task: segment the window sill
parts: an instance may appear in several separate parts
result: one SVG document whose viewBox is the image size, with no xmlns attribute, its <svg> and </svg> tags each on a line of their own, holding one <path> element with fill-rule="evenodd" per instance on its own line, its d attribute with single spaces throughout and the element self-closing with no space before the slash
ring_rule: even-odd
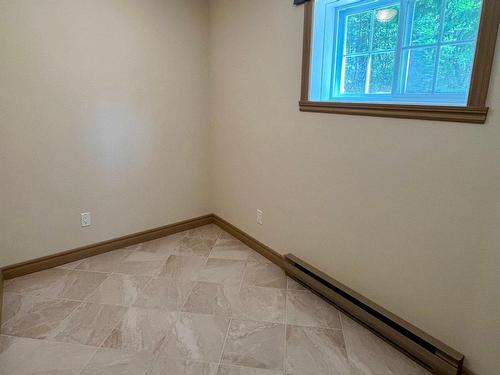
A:
<svg viewBox="0 0 500 375">
<path fill-rule="evenodd" d="M 352 103 L 328 102 L 317 102 L 301 100 L 299 103 L 300 111 L 305 112 L 333 113 L 351 115 L 359 115 L 381 117 L 389 117 L 411 119 L 416 119 L 470 123 L 481 124 L 485 123 L 488 111 L 488 107 L 466 107 L 444 106 L 418 105 L 378 104 Z"/>
</svg>

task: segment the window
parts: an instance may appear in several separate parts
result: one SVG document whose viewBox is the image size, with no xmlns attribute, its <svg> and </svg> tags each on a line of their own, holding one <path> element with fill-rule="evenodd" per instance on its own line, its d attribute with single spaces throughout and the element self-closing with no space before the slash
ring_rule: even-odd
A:
<svg viewBox="0 0 500 375">
<path fill-rule="evenodd" d="M 497 0 L 316 0 L 307 4 L 304 43 L 304 71 L 301 110 L 360 114 L 379 115 L 401 117 L 425 118 L 482 123 L 486 118 L 487 109 L 485 103 L 495 44 L 491 34 L 496 37 L 500 10 Z"/>
</svg>

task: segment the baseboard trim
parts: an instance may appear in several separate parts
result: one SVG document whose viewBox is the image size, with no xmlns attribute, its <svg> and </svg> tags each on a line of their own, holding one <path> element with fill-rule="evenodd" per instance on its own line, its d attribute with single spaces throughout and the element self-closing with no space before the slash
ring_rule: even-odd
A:
<svg viewBox="0 0 500 375">
<path fill-rule="evenodd" d="M 208 224 L 213 223 L 213 214 L 203 216 L 186 220 L 160 227 L 128 235 L 62 252 L 8 266 L 1 269 L 2 276 L 6 280 L 51 268 L 83 259 L 143 242 L 149 241 Z"/>
<path fill-rule="evenodd" d="M 281 268 L 290 276 L 294 276 L 289 274 L 285 258 L 279 253 L 256 239 L 234 225 L 214 214 L 213 217 L 213 222 L 221 228 L 235 237 L 257 252 L 262 255 Z M 465 367 L 463 366 L 461 373 L 463 375 L 477 375 Z M 389 340 L 386 339 L 384 340 L 397 349 L 400 349 Z M 354 316 L 347 312 L 352 318 L 359 321 L 356 316 Z M 317 293 L 314 289 L 311 289 L 308 285 L 304 285 L 309 288 L 314 292 Z M 402 351 L 402 353 L 407 355 L 409 354 Z M 411 359 L 416 360 L 410 356 L 409 356 Z"/>
<path fill-rule="evenodd" d="M 210 214 L 199 217 L 144 231 L 113 239 L 89 245 L 24 262 L 5 267 L 0 270 L 0 323 L 1 317 L 3 297 L 3 281 L 9 279 L 40 271 L 76 261 L 89 257 L 136 244 L 156 239 L 187 230 L 210 224 L 215 224 L 272 262 L 286 271 L 286 260 L 281 254 L 264 244 L 229 222 L 214 214 Z M 464 367 L 462 371 L 462 375 L 475 375 L 475 373 Z"/>
<path fill-rule="evenodd" d="M 279 253 L 261 242 L 257 240 L 248 234 L 225 220 L 214 214 L 213 217 L 213 222 L 218 226 L 254 250 L 274 263 L 283 269 L 285 265 L 285 260 L 283 256 Z"/>
</svg>

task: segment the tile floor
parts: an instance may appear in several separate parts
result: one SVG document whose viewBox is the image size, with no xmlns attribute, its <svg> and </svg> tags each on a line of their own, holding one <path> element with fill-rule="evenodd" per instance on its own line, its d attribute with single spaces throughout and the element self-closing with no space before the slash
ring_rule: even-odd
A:
<svg viewBox="0 0 500 375">
<path fill-rule="evenodd" d="M 299 284 L 290 279 L 277 267 L 214 225 L 204 227 L 108 253 L 5 282 L 2 333 L 0 337 L 0 375 L 40 374 L 75 375 L 335 375 L 421 375 L 429 373 Z"/>
</svg>

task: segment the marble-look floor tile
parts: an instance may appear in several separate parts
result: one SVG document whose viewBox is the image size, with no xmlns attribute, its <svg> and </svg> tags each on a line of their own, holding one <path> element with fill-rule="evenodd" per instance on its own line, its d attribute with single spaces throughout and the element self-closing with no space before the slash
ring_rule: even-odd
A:
<svg viewBox="0 0 500 375">
<path fill-rule="evenodd" d="M 0 352 L 0 374 L 13 375 L 77 375 L 91 357 L 95 351 L 95 348 L 85 346 L 60 343 L 22 338 L 6 338 L 6 336 L 0 336 Z"/>
<path fill-rule="evenodd" d="M 230 316 L 239 319 L 243 319 L 273 322 L 284 322 L 285 300 L 285 294 L 283 290 L 269 288 L 249 287 L 240 288 L 237 286 L 203 282 L 199 282 L 195 287 L 184 305 L 183 310 L 189 312 L 210 314 Z"/>
<path fill-rule="evenodd" d="M 198 275 L 200 271 L 206 263 L 206 258 L 197 256 L 184 256 L 170 255 L 162 267 L 157 276 L 160 277 L 165 277 L 175 279 L 196 280 Z"/>
<path fill-rule="evenodd" d="M 94 346 L 100 346 L 123 316 L 126 310 L 124 307 L 87 303 L 83 303 L 74 311 L 55 329 L 50 338 L 56 341 Z"/>
<path fill-rule="evenodd" d="M 90 295 L 87 297 L 86 301 L 96 303 L 112 305 L 131 306 L 136 300 L 140 292 L 146 285 L 150 278 L 146 276 L 139 276 L 116 274 L 112 274 Z"/>
<path fill-rule="evenodd" d="M 267 258 L 263 256 L 257 252 L 252 250 L 249 255 L 248 260 L 247 258 L 248 263 L 267 264 L 271 264 L 272 262 Z"/>
<path fill-rule="evenodd" d="M 185 233 L 178 233 L 172 235 L 154 240 L 139 244 L 135 249 L 140 251 L 153 253 L 161 255 L 169 255 L 180 246 L 180 242 L 185 235 Z"/>
<path fill-rule="evenodd" d="M 190 294 L 181 311 L 187 312 L 205 314 L 228 316 L 232 316 L 231 295 L 237 295 L 239 292 L 239 286 L 226 286 L 222 284 L 203 282 L 198 282 L 193 289 Z"/>
<path fill-rule="evenodd" d="M 75 270 L 67 274 L 62 280 L 62 286 L 60 292 L 54 297 L 82 301 L 91 293 L 96 290 L 109 275 L 104 273 L 80 271 Z"/>
<path fill-rule="evenodd" d="M 240 284 L 242 279 L 245 267 L 245 262 L 242 261 L 219 259 L 209 259 L 198 275 L 198 281 L 228 284 Z"/>
<path fill-rule="evenodd" d="M 245 271 L 245 275 L 243 283 L 244 285 L 265 287 L 274 288 L 286 289 L 286 276 L 283 270 L 277 266 L 271 263 L 265 263 L 249 262 L 246 267 Z"/>
<path fill-rule="evenodd" d="M 307 290 L 307 288 L 303 285 L 297 281 L 290 277 L 287 277 L 287 289 L 290 290 Z"/>
<path fill-rule="evenodd" d="M 61 298 L 77 300 L 82 300 L 90 293 L 94 290 L 107 278 L 108 274 L 91 272 L 75 271 L 57 268 L 50 269 L 9 280 L 5 288 L 6 292 L 12 292 L 22 294 L 28 294 L 52 298 Z"/>
<path fill-rule="evenodd" d="M 17 336 L 38 339 L 43 339 L 49 337 L 56 327 L 75 310 L 81 303 L 73 301 L 50 299 L 44 297 L 29 295 L 24 295 L 14 301 L 16 306 L 15 310 L 11 312 L 12 316 L 2 327 L 2 333 Z M 7 303 L 11 299 L 7 293 Z"/>
<path fill-rule="evenodd" d="M 156 352 L 159 348 L 168 332 L 170 332 L 177 319 L 177 312 L 170 312 L 159 310 L 132 307 L 127 310 L 120 323 L 115 327 L 102 345 L 105 348 L 109 348 L 130 351 L 147 351 Z"/>
<path fill-rule="evenodd" d="M 20 339 L 12 336 L 10 336 L 0 335 L 0 355 L 4 352 L 8 350 L 14 343 L 17 339 L 18 340 Z"/>
<path fill-rule="evenodd" d="M 231 234 L 219 228 L 220 232 L 219 239 L 227 239 L 236 240 L 237 238 Z"/>
<path fill-rule="evenodd" d="M 289 290 L 287 293 L 287 324 L 320 327 L 337 329 L 341 329 L 340 318 L 339 311 L 332 305 L 310 291 L 306 290 L 301 291 L 293 290 Z"/>
<path fill-rule="evenodd" d="M 217 371 L 217 364 L 211 363 L 188 361 L 171 358 L 163 356 L 159 356 L 154 362 L 150 370 L 147 374 L 148 375 L 216 375 Z"/>
<path fill-rule="evenodd" d="M 401 374 L 410 375 L 429 375 L 429 372 L 375 335 L 351 319 L 342 314 L 341 317 L 348 356 L 357 374 L 378 375 L 397 375 Z"/>
<path fill-rule="evenodd" d="M 180 313 L 179 318 L 167 336 L 161 349 L 162 355 L 180 359 L 190 360 L 194 360 L 217 363 L 219 361 L 224 341 L 229 323 L 229 318 L 218 316 L 184 313 Z"/>
<path fill-rule="evenodd" d="M 73 270 L 81 263 L 83 262 L 83 259 L 64 264 L 57 267 L 58 268 L 64 269 Z"/>
<path fill-rule="evenodd" d="M 256 368 L 245 367 L 225 365 L 221 365 L 218 370 L 217 375 L 283 375 L 285 374 L 281 371 L 264 369 Z"/>
<path fill-rule="evenodd" d="M 242 320 L 253 320 L 270 322 L 283 323 L 284 321 L 285 309 L 285 291 L 279 289 L 255 287 L 242 287 L 236 301 L 232 303 L 233 317 Z"/>
<path fill-rule="evenodd" d="M 157 278 L 151 280 L 142 292 L 134 304 L 134 306 L 149 308 L 155 308 L 173 311 L 179 311 L 196 283 L 194 281 L 184 280 L 178 280 L 163 278 Z"/>
<path fill-rule="evenodd" d="M 142 276 L 148 276 L 152 277 L 158 274 L 163 265 L 163 260 L 154 259 L 154 257 L 146 256 L 144 254 L 152 254 L 145 252 L 140 253 L 138 252 L 132 252 L 131 254 L 121 261 L 116 264 L 114 268 L 114 273 L 118 273 L 131 275 Z"/>
<path fill-rule="evenodd" d="M 61 293 L 64 287 L 64 278 L 73 271 L 63 269 L 53 268 L 5 281 L 4 287 L 4 291 L 7 292 L 22 294 L 31 294 L 41 296 L 54 298 Z"/>
<path fill-rule="evenodd" d="M 81 375 L 144 375 L 151 365 L 154 356 L 152 352 L 145 351 L 141 352 L 128 352 L 109 349 L 99 349 L 81 373 Z"/>
<path fill-rule="evenodd" d="M 195 237 L 204 239 L 217 240 L 224 232 L 224 231 L 214 224 L 211 224 L 207 225 L 192 229 L 187 231 L 186 236 L 189 237 Z"/>
<path fill-rule="evenodd" d="M 126 262 L 163 262 L 170 256 L 170 252 L 159 252 L 145 251 L 139 247 L 138 249 L 134 251 L 123 260 Z"/>
<path fill-rule="evenodd" d="M 23 299 L 22 295 L 11 293 L 3 293 L 3 299 L 1 319 L 0 326 L 5 323 L 11 318 L 20 310 L 22 303 L 22 299 Z M 1 297 L 1 292 L 0 295 Z"/>
<path fill-rule="evenodd" d="M 347 358 L 344 340 L 342 335 L 342 331 L 312 327 L 289 326 L 287 328 L 287 342 L 286 375 L 328 375 L 337 374 L 348 375 L 352 374 L 349 362 Z"/>
<path fill-rule="evenodd" d="M 197 256 L 208 257 L 212 248 L 215 244 L 215 239 L 208 239 L 196 237 L 186 237 L 181 240 L 178 248 L 172 251 L 172 255 L 192 255 Z"/>
<path fill-rule="evenodd" d="M 218 239 L 210 254 L 209 258 L 214 258 L 236 260 L 246 260 L 252 250 L 240 241 L 235 239 L 236 240 L 226 239 Z"/>
<path fill-rule="evenodd" d="M 6 281 L 2 313 L 2 332 L 12 336 L 0 336 L 0 374 L 17 375 L 116 375 L 286 375 L 430 375 L 427 371 L 357 323 L 341 314 L 331 305 L 291 278 L 287 278 L 282 270 L 270 261 L 215 225 L 209 225 L 163 238 L 135 245 L 47 270 Z"/>
<path fill-rule="evenodd" d="M 250 321 L 232 320 L 222 358 L 222 363 L 250 367 L 278 370 L 283 370 L 284 352 L 285 326 L 280 324 Z"/>
<path fill-rule="evenodd" d="M 116 265 L 120 262 L 133 251 L 125 247 L 125 249 L 121 249 L 112 251 L 88 258 L 79 264 L 76 268 L 78 270 L 82 270 L 102 272 L 115 272 Z"/>
</svg>

